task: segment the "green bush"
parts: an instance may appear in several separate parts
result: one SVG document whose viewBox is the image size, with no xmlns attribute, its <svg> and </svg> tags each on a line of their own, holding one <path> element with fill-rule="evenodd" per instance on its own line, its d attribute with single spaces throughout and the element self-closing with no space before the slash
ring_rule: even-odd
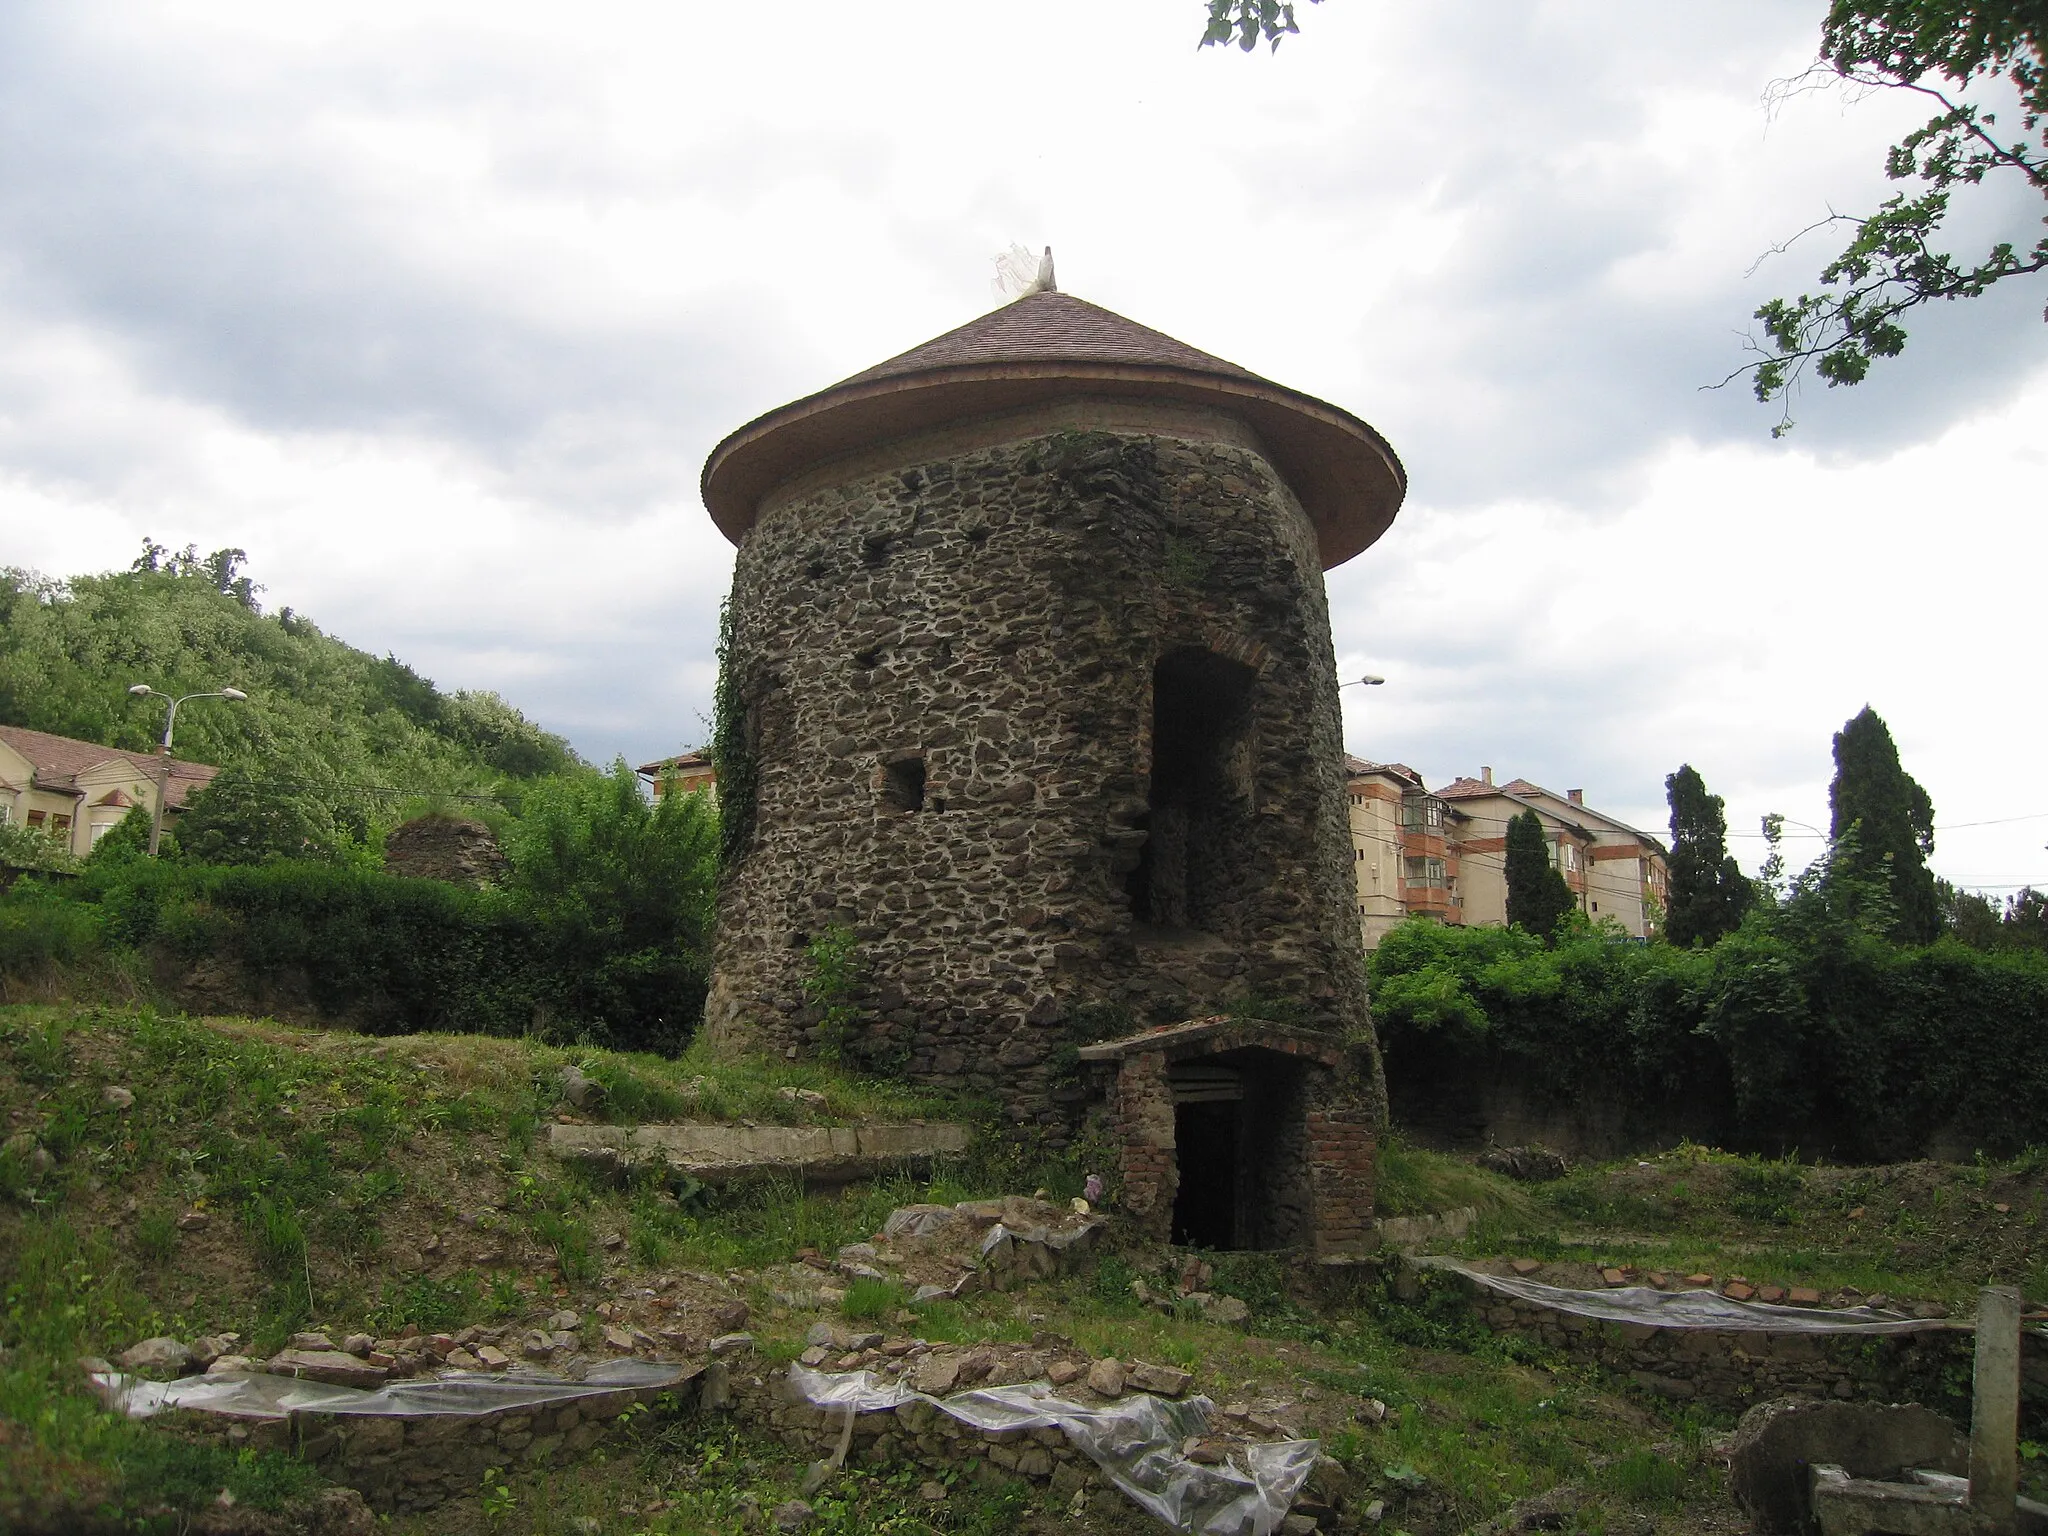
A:
<svg viewBox="0 0 2048 1536">
<path fill-rule="evenodd" d="M 1595 1100 L 1620 1107 L 1637 1131 L 1671 1129 L 1765 1151 L 1801 1150 L 1883 1160 L 1918 1156 L 1937 1133 L 1960 1135 L 1992 1155 L 2009 1156 L 2048 1139 L 2048 956 L 2027 949 L 1984 953 L 1947 938 L 1926 946 L 1901 946 L 1881 937 L 1849 894 L 1814 882 L 1779 907 L 1754 911 L 1739 930 L 1702 950 L 1629 942 L 1582 924 L 1562 927 L 1551 950 L 1515 930 L 1449 927 L 1414 918 L 1388 934 L 1371 958 L 1372 995 L 1397 1108 L 1407 1090 L 1504 1076 L 1558 1103 Z"/>
<path fill-rule="evenodd" d="M 96 912 L 51 883 L 25 878 L 0 900 L 0 980 L 27 979 L 54 967 L 73 966 L 92 955 L 99 946 L 100 926 Z"/>
</svg>

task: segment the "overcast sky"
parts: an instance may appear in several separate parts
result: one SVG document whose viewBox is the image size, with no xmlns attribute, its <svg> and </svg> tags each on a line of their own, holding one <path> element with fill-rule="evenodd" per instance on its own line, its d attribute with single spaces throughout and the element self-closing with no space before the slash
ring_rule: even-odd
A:
<svg viewBox="0 0 2048 1536">
<path fill-rule="evenodd" d="M 703 514 L 696 479 L 706 451 L 732 427 L 992 308 L 992 252 L 1052 243 L 1063 288 L 1364 416 L 1403 454 L 1412 491 L 1391 533 L 1329 578 L 1340 663 L 1389 682 L 1345 692 L 1350 749 L 1415 765 L 1433 785 L 1489 764 L 1662 832 L 1664 774 L 1690 760 L 1749 835 L 1766 809 L 1824 827 L 1831 733 L 1867 702 L 1883 714 L 1938 809 L 1937 871 L 1971 886 L 2048 883 L 2048 724 L 2039 676 L 2048 372 L 2043 284 L 1918 318 L 1907 354 L 1854 391 L 1809 391 L 1785 441 L 1744 389 L 1701 390 L 1742 361 L 1741 334 L 1758 302 L 1812 285 L 1827 237 L 1749 269 L 1765 249 L 1831 209 L 1864 210 L 1884 195 L 1882 148 L 1917 116 L 1907 101 L 1808 94 L 1767 113 L 1764 90 L 1811 60 L 1822 0 L 1713 0 L 1693 6 L 1498 0 L 1327 0 L 1276 55 L 1196 50 L 1201 0 L 1046 0 L 1036 5 L 375 3 L 11 3 L 0 7 L 0 561 L 65 574 L 126 565 L 143 540 L 246 548 L 266 595 L 368 651 L 394 651 L 445 688 L 494 688 L 597 760 L 651 757 L 702 740 L 730 551 Z M 1987 189 L 1963 220 L 1972 238 L 2034 239 L 2039 200 Z"/>
</svg>

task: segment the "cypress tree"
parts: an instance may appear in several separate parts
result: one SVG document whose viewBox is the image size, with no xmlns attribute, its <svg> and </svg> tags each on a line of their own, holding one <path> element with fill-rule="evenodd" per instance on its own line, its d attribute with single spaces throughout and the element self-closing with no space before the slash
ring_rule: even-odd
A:
<svg viewBox="0 0 2048 1536">
<path fill-rule="evenodd" d="M 1738 926 L 1753 897 L 1752 887 L 1726 849 L 1726 828 L 1723 798 L 1709 794 L 1699 773 L 1687 763 L 1666 778 L 1672 839 L 1669 897 L 1665 934 L 1672 943 L 1684 946 L 1712 943 Z"/>
<path fill-rule="evenodd" d="M 1577 904 L 1565 878 L 1551 863 L 1547 837 L 1540 816 L 1532 809 L 1513 817 L 1508 823 L 1505 854 L 1506 914 L 1509 925 L 1518 926 L 1549 943 L 1560 920 Z"/>
<path fill-rule="evenodd" d="M 1933 806 L 1927 793 L 1902 767 L 1895 743 L 1884 721 L 1867 704 L 1833 739 L 1836 773 L 1830 790 L 1832 877 L 1874 884 L 1889 890 L 1895 916 L 1888 935 L 1898 943 L 1931 943 L 1941 930 L 1940 912 L 1933 878 L 1925 863 L 1933 850 Z"/>
</svg>

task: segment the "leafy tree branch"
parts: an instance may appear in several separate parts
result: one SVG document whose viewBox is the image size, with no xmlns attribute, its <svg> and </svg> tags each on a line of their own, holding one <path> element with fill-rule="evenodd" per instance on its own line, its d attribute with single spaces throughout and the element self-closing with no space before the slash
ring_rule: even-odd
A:
<svg viewBox="0 0 2048 1536">
<path fill-rule="evenodd" d="M 2015 174 L 2048 199 L 2048 73 L 2043 66 L 2048 10 L 2037 0 L 1835 0 L 1824 24 L 1820 59 L 1805 75 L 1774 90 L 1777 99 L 1820 83 L 1909 92 L 1926 98 L 1940 110 L 1886 151 L 1885 171 L 1892 180 L 1921 182 L 1924 191 L 1896 193 L 1866 217 L 1834 213 L 1771 251 L 1776 255 L 1817 229 L 1846 224 L 1855 231 L 1847 246 L 1818 275 L 1824 291 L 1771 300 L 1754 312 L 1763 332 L 1747 339 L 1752 358 L 1713 388 L 1747 377 L 1758 400 L 1782 405 L 1774 437 L 1791 430 L 1790 397 L 1809 370 L 1831 386 L 1860 384 L 1875 360 L 1899 356 L 1908 338 L 1901 318 L 1927 303 L 1979 297 L 1996 283 L 2048 271 L 2048 237 L 2023 251 L 2012 241 L 1997 242 L 1981 260 L 1963 260 L 1936 248 L 1954 188 L 1979 186 L 1992 171 Z M 2022 138 L 2000 140 L 1997 114 L 1967 94 L 1996 88 L 2001 81 L 2011 85 L 2019 98 Z"/>
</svg>

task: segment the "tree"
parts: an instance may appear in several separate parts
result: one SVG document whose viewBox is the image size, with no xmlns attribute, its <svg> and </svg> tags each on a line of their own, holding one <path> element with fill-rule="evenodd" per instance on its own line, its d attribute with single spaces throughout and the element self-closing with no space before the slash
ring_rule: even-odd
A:
<svg viewBox="0 0 2048 1536">
<path fill-rule="evenodd" d="M 1208 21 L 1200 46 L 1235 41 L 1243 51 L 1252 51 L 1262 38 L 1275 50 L 1284 36 L 1298 33 L 1294 5 L 1286 0 L 1208 0 Z"/>
<path fill-rule="evenodd" d="M 1855 232 L 1847 247 L 1818 274 L 1825 292 L 1769 301 L 1755 312 L 1766 339 L 1750 343 L 1759 358 L 1729 377 L 1749 376 L 1759 402 L 1779 400 L 1786 410 L 1772 435 L 1790 430 L 1789 392 L 1809 367 L 1831 387 L 1861 383 L 1874 360 L 1898 356 L 1908 339 L 1900 317 L 1936 300 L 1978 297 L 1998 282 L 2048 271 L 2048 237 L 2021 251 L 2010 241 L 1998 241 L 1981 259 L 1961 261 L 1933 248 L 1956 188 L 1976 186 L 1995 171 L 2003 182 L 2016 177 L 2048 200 L 2048 9 L 2038 0 L 1833 0 L 1824 23 L 1819 61 L 1804 75 L 1780 88 L 1784 94 L 1818 84 L 1907 91 L 1925 97 L 1939 110 L 1886 152 L 1886 173 L 1893 180 L 1919 183 L 1917 191 L 1900 191 L 1867 215 L 1832 214 L 1801 233 L 1844 224 Z M 1998 89 L 2008 82 L 2019 97 L 2021 136 L 2000 140 L 1997 115 L 1979 98 Z"/>
<path fill-rule="evenodd" d="M 337 818 L 329 799 L 311 785 L 259 770 L 232 765 L 219 771 L 176 821 L 178 846 L 184 856 L 208 864 L 263 864 L 285 859 L 339 862 L 360 861 L 364 850 Z"/>
<path fill-rule="evenodd" d="M 1743 914 L 1754 898 L 1754 889 L 1727 851 L 1724 800 L 1709 794 L 1699 773 L 1687 763 L 1666 778 L 1672 838 L 1669 895 L 1665 932 L 1671 943 L 1688 946 L 1712 943 L 1739 926 Z"/>
<path fill-rule="evenodd" d="M 539 781 L 523 795 L 519 817 L 507 829 L 503 845 L 512 869 L 505 888 L 515 904 L 535 920 L 549 948 L 548 963 L 568 983 L 568 1005 L 602 1037 L 650 1048 L 680 1050 L 701 1020 L 709 970 L 709 944 L 715 913 L 719 836 L 717 814 L 707 796 L 670 792 L 650 804 L 631 768 L 620 759 L 605 776 L 586 774 Z"/>
<path fill-rule="evenodd" d="M 1875 359 L 1899 356 L 1908 338 L 1900 317 L 1928 303 L 1978 297 L 1998 282 L 2048 271 L 2048 237 L 2021 251 L 2012 241 L 1997 241 L 1981 259 L 1962 260 L 1933 248 L 1956 188 L 1977 186 L 1995 172 L 2003 182 L 2016 178 L 2048 200 L 2048 7 L 2039 0 L 1833 0 L 1823 23 L 1819 58 L 1802 76 L 1774 87 L 1777 96 L 1828 86 L 1905 91 L 1924 97 L 1937 108 L 1935 115 L 1886 151 L 1887 176 L 1919 184 L 1914 193 L 1899 192 L 1867 215 L 1832 214 L 1774 249 L 1781 252 L 1806 234 L 1843 224 L 1855 231 L 1849 245 L 1819 272 L 1822 293 L 1769 301 L 1755 312 L 1764 336 L 1749 342 L 1756 359 L 1727 375 L 1722 384 L 1747 376 L 1759 401 L 1782 404 L 1774 437 L 1790 431 L 1789 394 L 1810 368 L 1831 387 L 1861 383 Z M 1208 0 L 1203 46 L 1234 41 L 1245 51 L 1298 32 L 1293 5 L 1277 0 Z M 2000 139 L 1998 115 L 1983 99 L 2009 84 L 2019 99 L 2021 136 Z"/>
<path fill-rule="evenodd" d="M 1511 819 L 1507 829 L 1505 859 L 1507 921 L 1550 943 L 1560 920 L 1577 905 L 1564 876 L 1552 865 L 1548 838 L 1539 814 L 1530 809 Z"/>
<path fill-rule="evenodd" d="M 1903 768 L 1887 724 L 1867 705 L 1834 738 L 1835 776 L 1830 789 L 1831 878 L 1861 881 L 1888 892 L 1894 910 L 1888 933 L 1897 943 L 1932 943 L 1942 925 L 1934 882 L 1925 862 L 1933 850 L 1933 806 L 1925 790 Z"/>
</svg>

